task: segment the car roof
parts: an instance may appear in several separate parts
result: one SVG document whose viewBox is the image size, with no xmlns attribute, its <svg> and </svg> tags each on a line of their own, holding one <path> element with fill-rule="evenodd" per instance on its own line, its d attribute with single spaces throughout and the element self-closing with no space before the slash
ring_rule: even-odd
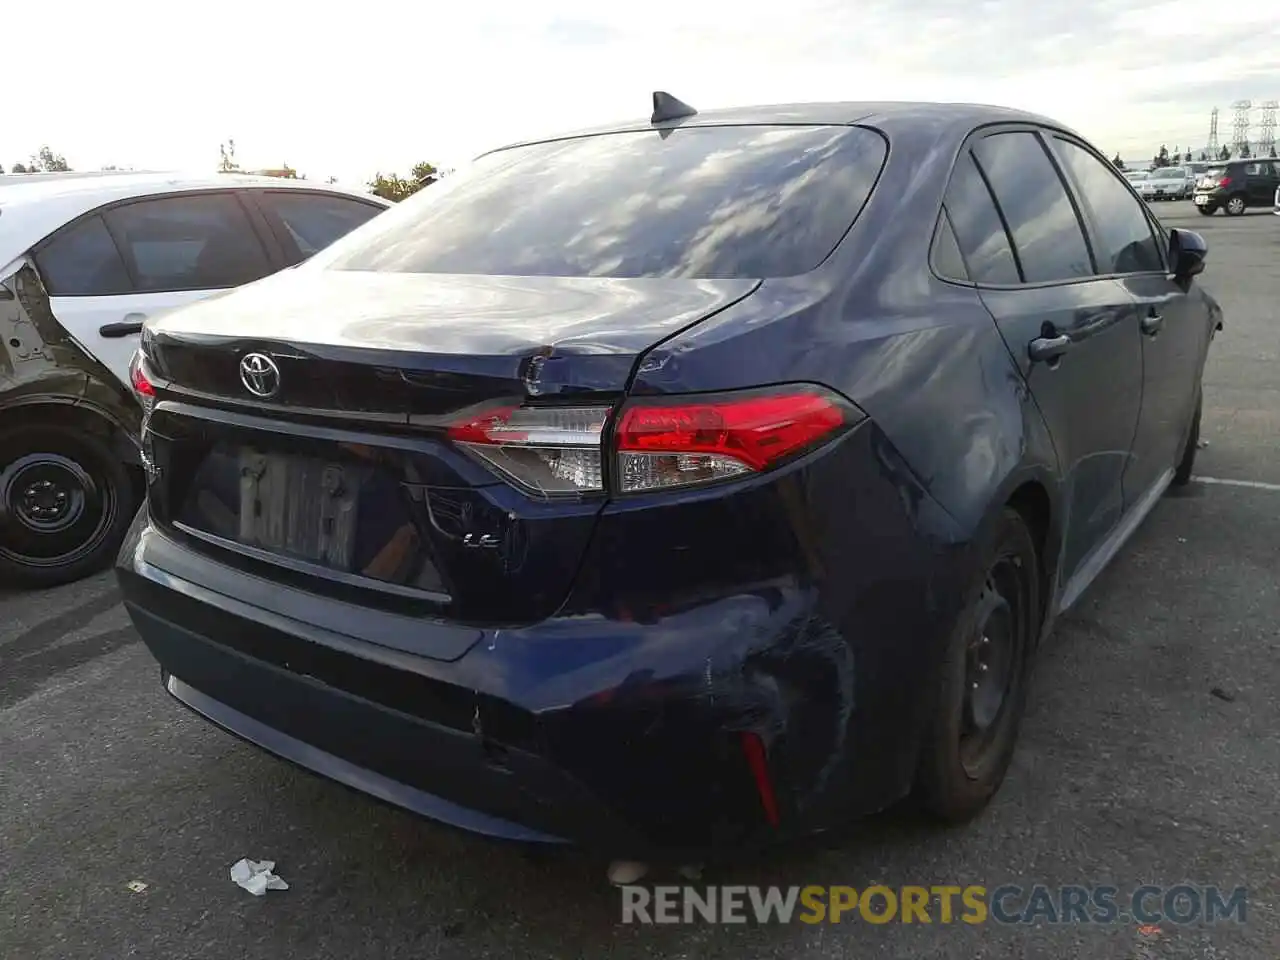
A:
<svg viewBox="0 0 1280 960">
<path fill-rule="evenodd" d="M 991 123 L 1027 123 L 1051 127 L 1075 134 L 1070 128 L 1047 117 L 1016 109 L 984 104 L 912 101 L 839 101 L 835 102 L 811 102 L 737 107 L 699 112 L 693 116 L 653 124 L 647 119 L 596 126 L 556 135 L 517 142 L 496 149 L 501 150 L 527 145 L 603 134 L 682 127 L 742 125 L 849 125 L 860 124 L 880 128 L 920 124 L 942 124 L 973 127 Z"/>
<path fill-rule="evenodd" d="M 70 172 L 0 176 L 0 267 L 27 253 L 30 248 L 63 225 L 100 206 L 117 201 L 190 191 L 208 191 L 232 188 L 261 188 L 316 191 L 348 196 L 388 207 L 388 202 L 370 194 L 336 185 L 324 184 L 304 180 L 239 174 L 160 172 L 107 172 L 85 173 Z"/>
</svg>

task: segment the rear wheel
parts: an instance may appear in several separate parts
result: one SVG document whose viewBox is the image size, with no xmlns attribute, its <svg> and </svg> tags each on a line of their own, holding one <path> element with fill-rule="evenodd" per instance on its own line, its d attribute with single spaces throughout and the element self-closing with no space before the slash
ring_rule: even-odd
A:
<svg viewBox="0 0 1280 960">
<path fill-rule="evenodd" d="M 1210 216 L 1217 212 L 1217 207 L 1212 205 L 1201 205 L 1196 208 L 1201 215 L 1206 216 Z"/>
<path fill-rule="evenodd" d="M 23 586 L 42 587 L 75 581 L 104 567 L 113 559 L 132 519 L 138 497 L 127 468 L 108 446 L 90 433 L 55 425 L 23 427 L 0 432 L 0 580 Z"/>
<path fill-rule="evenodd" d="M 933 717 L 923 742 L 916 784 L 917 796 L 926 810 L 943 821 L 957 823 L 971 819 L 985 807 L 1002 782 L 1012 757 L 1025 704 L 1029 667 L 1041 621 L 1040 578 L 1036 547 L 1026 521 L 1015 509 L 1003 509 L 992 542 L 984 554 L 977 579 L 949 641 L 941 669 Z"/>
<path fill-rule="evenodd" d="M 1243 194 L 1236 194 L 1228 198 L 1224 209 L 1229 216 L 1239 216 L 1244 214 L 1247 205 L 1246 200 Z"/>
</svg>

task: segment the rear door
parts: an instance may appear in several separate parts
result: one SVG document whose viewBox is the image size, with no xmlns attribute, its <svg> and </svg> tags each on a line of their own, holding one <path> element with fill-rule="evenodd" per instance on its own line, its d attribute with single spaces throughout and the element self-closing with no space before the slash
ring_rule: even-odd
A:
<svg viewBox="0 0 1280 960">
<path fill-rule="evenodd" d="M 1267 206 L 1272 200 L 1276 186 L 1276 179 L 1273 160 L 1262 160 L 1251 164 L 1247 167 L 1248 175 L 1248 201 L 1251 206 Z"/>
<path fill-rule="evenodd" d="M 1049 426 L 1063 475 L 1066 512 L 1060 573 L 1065 582 L 1118 522 L 1124 508 L 1122 480 L 1138 418 L 1140 404 L 1141 348 L 1136 327 L 1130 320 L 1132 300 L 1117 280 L 1097 277 L 1080 217 L 1041 135 L 1033 128 L 1015 127 L 982 132 L 970 140 L 960 158 L 947 194 L 946 207 L 969 271 Z"/>
<path fill-rule="evenodd" d="M 168 195 L 143 199 L 105 207 L 64 227 L 35 248 L 34 259 L 46 285 L 55 317 L 84 350 L 104 364 L 122 383 L 128 383 L 128 367 L 146 318 L 265 276 L 278 267 L 279 258 L 270 256 L 246 209 L 231 191 Z"/>
<path fill-rule="evenodd" d="M 1140 419 L 1124 481 L 1126 504 L 1136 503 L 1170 473 L 1178 462 L 1197 398 L 1199 379 L 1211 329 L 1201 299 L 1192 297 L 1170 278 L 1166 257 L 1168 241 L 1160 227 L 1154 225 L 1141 204 L 1098 156 L 1082 143 L 1060 135 L 1052 140 L 1088 223 L 1100 275 L 1116 277 L 1135 302 L 1129 323 L 1140 331 L 1142 355 L 1142 395 Z"/>
<path fill-rule="evenodd" d="M 296 189 L 252 189 L 243 194 L 258 207 L 284 252 L 285 266 L 291 266 L 308 258 L 382 212 L 386 208 L 378 203 L 337 193 Z"/>
</svg>

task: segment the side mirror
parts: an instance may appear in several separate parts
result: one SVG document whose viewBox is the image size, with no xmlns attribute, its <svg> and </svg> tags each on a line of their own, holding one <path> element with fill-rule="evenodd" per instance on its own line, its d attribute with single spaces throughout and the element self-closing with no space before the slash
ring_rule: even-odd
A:
<svg viewBox="0 0 1280 960">
<path fill-rule="evenodd" d="M 1204 270 L 1207 257 L 1207 244 L 1201 235 L 1190 230 L 1174 229 L 1170 231 L 1169 259 L 1172 266 L 1175 281 L 1186 283 Z"/>
</svg>

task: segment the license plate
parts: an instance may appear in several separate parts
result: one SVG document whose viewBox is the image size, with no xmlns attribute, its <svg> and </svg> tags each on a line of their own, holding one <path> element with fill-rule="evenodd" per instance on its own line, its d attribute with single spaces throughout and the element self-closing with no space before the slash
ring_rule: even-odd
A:
<svg viewBox="0 0 1280 960">
<path fill-rule="evenodd" d="M 1201 206 L 1206 205 L 1209 201 L 1209 197 L 1205 195 L 1198 195 L 1194 197 L 1194 203 Z"/>
<path fill-rule="evenodd" d="M 344 571 L 350 571 L 353 565 L 359 494 L 364 477 L 360 468 L 280 453 L 265 453 L 252 448 L 242 448 L 239 457 L 240 494 L 239 513 L 239 541 L 248 545 L 289 555 Z"/>
</svg>

